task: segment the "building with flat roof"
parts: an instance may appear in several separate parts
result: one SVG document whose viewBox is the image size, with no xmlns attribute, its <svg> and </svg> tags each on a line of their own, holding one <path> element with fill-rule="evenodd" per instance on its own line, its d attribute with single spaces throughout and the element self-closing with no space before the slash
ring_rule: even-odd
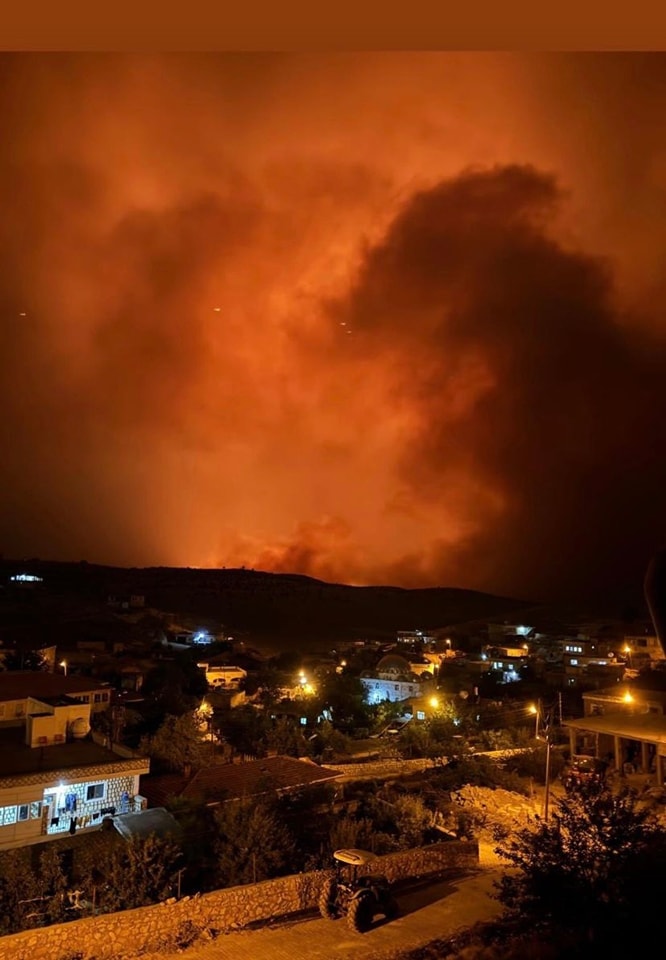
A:
<svg viewBox="0 0 666 960">
<path fill-rule="evenodd" d="M 666 781 L 666 691 L 647 689 L 634 685 L 616 685 L 616 686 L 583 694 L 584 716 L 563 722 L 569 733 L 571 754 L 587 753 L 601 759 L 608 759 L 622 775 L 628 770 L 654 776 L 658 786 L 663 786 Z"/>
<path fill-rule="evenodd" d="M 4 720 L 0 724 L 0 849 L 8 849 L 55 838 L 64 834 L 100 827 L 105 816 L 142 810 L 145 803 L 139 792 L 140 776 L 149 772 L 149 760 L 120 747 L 109 749 L 97 742 L 90 730 L 90 718 L 95 696 L 103 691 L 85 680 L 47 674 L 18 673 L 0 674 L 0 708 L 4 708 Z M 17 679 L 12 689 L 6 681 L 8 677 Z"/>
<path fill-rule="evenodd" d="M 35 671 L 0 671 L 0 728 L 9 723 L 22 725 L 28 711 L 28 702 L 32 697 L 41 700 L 57 697 L 66 698 L 69 702 L 89 703 L 92 713 L 106 709 L 110 706 L 111 690 L 109 685 L 92 678 L 68 676 L 64 674 Z"/>
</svg>

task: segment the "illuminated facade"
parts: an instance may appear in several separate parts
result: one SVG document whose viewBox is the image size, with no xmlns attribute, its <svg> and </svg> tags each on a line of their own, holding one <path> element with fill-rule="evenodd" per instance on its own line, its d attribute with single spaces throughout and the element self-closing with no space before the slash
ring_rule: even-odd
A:
<svg viewBox="0 0 666 960">
<path fill-rule="evenodd" d="M 103 816 L 137 811 L 144 808 L 145 802 L 139 794 L 139 777 L 149 772 L 149 761 L 145 759 L 120 759 L 109 752 L 110 762 L 86 766 L 65 768 L 48 772 L 34 772 L 21 775 L 0 777 L 0 849 L 14 848 L 101 826 Z"/>
<path fill-rule="evenodd" d="M 89 694 L 78 688 L 91 682 L 39 673 L 4 675 L 6 689 L 0 702 L 0 849 L 7 849 L 99 827 L 106 815 L 134 812 L 145 806 L 139 794 L 139 777 L 149 772 L 149 761 L 124 748 L 107 749 L 91 731 L 90 720 L 96 698 L 110 693 L 88 686 Z M 69 693 L 26 695 L 26 689 L 69 689 Z"/>
</svg>

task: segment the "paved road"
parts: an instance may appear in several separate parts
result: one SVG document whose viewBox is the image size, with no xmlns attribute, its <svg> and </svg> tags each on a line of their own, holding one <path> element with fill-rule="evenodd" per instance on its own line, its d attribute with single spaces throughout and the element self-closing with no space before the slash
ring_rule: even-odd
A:
<svg viewBox="0 0 666 960">
<path fill-rule="evenodd" d="M 361 935 L 349 930 L 344 920 L 332 921 L 315 918 L 280 924 L 252 931 L 241 931 L 219 936 L 214 942 L 173 954 L 159 954 L 160 960 L 221 960 L 305 960 L 389 960 L 396 952 L 412 949 L 499 914 L 502 907 L 491 897 L 494 881 L 502 871 L 492 867 L 479 870 L 464 877 L 443 881 L 406 891 L 397 897 L 401 911 L 400 916 L 389 923 L 378 919 L 371 930 Z M 158 955 L 143 956 L 141 960 L 157 960 Z"/>
</svg>

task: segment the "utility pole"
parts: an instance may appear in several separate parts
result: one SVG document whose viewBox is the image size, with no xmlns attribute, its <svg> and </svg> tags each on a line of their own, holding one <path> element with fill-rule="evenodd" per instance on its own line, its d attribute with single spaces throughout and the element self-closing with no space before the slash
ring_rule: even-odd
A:
<svg viewBox="0 0 666 960">
<path fill-rule="evenodd" d="M 544 821 L 548 822 L 549 806 L 550 780 L 551 744 L 550 717 L 548 715 L 544 724 L 543 729 L 545 734 L 546 748 L 545 786 L 543 813 Z"/>
</svg>

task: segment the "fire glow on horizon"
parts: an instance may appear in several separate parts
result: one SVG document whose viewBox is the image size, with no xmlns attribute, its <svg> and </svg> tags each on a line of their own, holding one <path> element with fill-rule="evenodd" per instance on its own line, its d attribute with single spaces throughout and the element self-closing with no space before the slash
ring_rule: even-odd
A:
<svg viewBox="0 0 666 960">
<path fill-rule="evenodd" d="M 0 101 L 3 119 L 0 299 L 5 333 L 2 366 L 4 492 L 0 545 L 4 555 L 80 559 L 121 565 L 238 566 L 305 574 L 341 582 L 461 586 L 523 596 L 559 595 L 640 575 L 666 527 L 663 396 L 666 370 L 662 313 L 666 134 L 660 121 L 666 90 L 664 56 L 560 56 L 449 54 L 111 56 L 87 55 L 0 55 Z"/>
</svg>

